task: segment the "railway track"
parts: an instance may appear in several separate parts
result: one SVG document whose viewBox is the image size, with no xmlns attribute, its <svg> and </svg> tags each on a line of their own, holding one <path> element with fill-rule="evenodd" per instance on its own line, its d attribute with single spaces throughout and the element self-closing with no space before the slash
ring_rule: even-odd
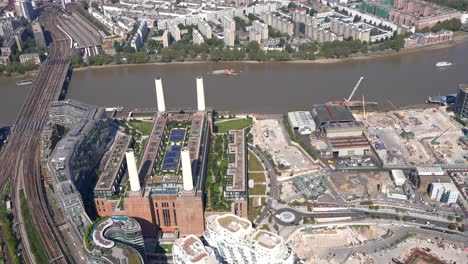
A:
<svg viewBox="0 0 468 264">
<path fill-rule="evenodd" d="M 69 56 L 71 55 L 70 40 L 67 36 L 58 26 L 60 18 L 59 9 L 54 7 L 47 7 L 40 19 L 40 23 L 50 32 L 53 40 L 49 48 L 49 57 L 43 64 L 14 124 L 9 141 L 0 157 L 0 188 L 3 188 L 7 180 L 11 179 L 13 183 L 12 190 L 23 189 L 26 197 L 33 223 L 49 258 L 50 263 L 69 263 L 74 261 L 68 257 L 68 250 L 49 213 L 47 199 L 44 191 L 40 165 L 40 149 L 42 129 L 46 123 L 48 111 L 51 102 L 58 99 L 69 68 Z M 35 262 L 30 251 L 29 244 L 22 247 L 27 251 L 25 261 L 33 263 Z M 14 201 L 16 210 L 19 210 L 20 198 L 16 191 L 13 191 L 12 200 Z M 19 228 L 21 237 L 26 236 L 24 228 Z M 17 211 L 14 218 L 22 224 L 22 219 L 18 219 Z M 31 241 L 32 244 L 40 241 Z"/>
</svg>

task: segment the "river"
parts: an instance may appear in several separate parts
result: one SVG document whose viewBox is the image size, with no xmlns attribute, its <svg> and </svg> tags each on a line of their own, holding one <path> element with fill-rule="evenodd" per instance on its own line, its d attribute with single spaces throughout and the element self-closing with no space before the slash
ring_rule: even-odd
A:
<svg viewBox="0 0 468 264">
<path fill-rule="evenodd" d="M 290 110 L 310 108 L 314 104 L 335 100 L 340 100 L 348 96 L 361 75 L 365 77 L 355 95 L 355 99 L 360 99 L 363 94 L 368 101 L 376 101 L 384 105 L 388 99 L 399 105 L 422 104 L 428 96 L 443 95 L 456 92 L 459 83 L 468 82 L 468 41 L 454 46 L 432 50 L 424 50 L 359 60 L 350 60 L 334 63 L 218 63 L 147 65 L 108 67 L 81 70 L 73 73 L 67 97 L 95 105 L 112 106 L 122 106 L 126 108 L 155 108 L 154 76 L 162 76 L 167 108 L 186 107 L 196 107 L 196 96 L 195 77 L 199 75 L 204 76 L 205 86 L 206 104 L 220 110 L 230 110 L 237 113 L 282 113 Z M 0 79 L 0 126 L 13 124 L 30 86 L 15 86 L 16 79 Z M 235 77 L 211 73 L 224 68 L 233 68 L 241 74 Z M 452 61 L 454 65 L 444 69 L 436 68 L 435 63 L 443 60 Z"/>
</svg>

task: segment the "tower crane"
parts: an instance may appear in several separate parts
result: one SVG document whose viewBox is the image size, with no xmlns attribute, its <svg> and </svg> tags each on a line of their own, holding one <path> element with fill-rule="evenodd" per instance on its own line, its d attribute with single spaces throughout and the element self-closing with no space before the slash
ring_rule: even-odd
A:
<svg viewBox="0 0 468 264">
<path fill-rule="evenodd" d="M 365 77 L 360 77 L 360 78 L 356 84 L 348 98 L 349 99 L 345 99 L 345 103 L 349 102 L 351 100 L 360 84 L 364 78 Z"/>
</svg>

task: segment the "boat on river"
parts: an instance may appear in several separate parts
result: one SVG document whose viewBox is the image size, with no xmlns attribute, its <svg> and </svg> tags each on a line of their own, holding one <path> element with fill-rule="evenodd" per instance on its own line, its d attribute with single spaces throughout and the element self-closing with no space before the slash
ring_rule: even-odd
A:
<svg viewBox="0 0 468 264">
<path fill-rule="evenodd" d="M 34 80 L 30 79 L 26 80 L 24 80 L 18 81 L 16 83 L 16 85 L 20 86 L 29 85 L 34 83 Z"/>
</svg>

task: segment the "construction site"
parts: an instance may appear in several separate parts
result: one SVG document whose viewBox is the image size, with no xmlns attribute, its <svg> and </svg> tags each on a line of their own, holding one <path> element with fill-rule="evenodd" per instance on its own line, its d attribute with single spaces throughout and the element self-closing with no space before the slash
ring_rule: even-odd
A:
<svg viewBox="0 0 468 264">
<path fill-rule="evenodd" d="M 411 166 L 432 165 L 437 163 L 450 164 L 456 164 L 465 163 L 465 158 L 468 149 L 463 140 L 464 136 L 461 125 L 452 119 L 444 109 L 435 107 L 436 108 L 404 110 L 398 110 L 387 112 L 374 112 L 366 115 L 360 114 L 355 114 L 355 118 L 363 122 L 366 127 L 366 135 L 384 165 L 391 166 Z"/>
<path fill-rule="evenodd" d="M 329 176 L 333 183 L 348 200 L 371 197 L 375 198 L 388 196 L 388 194 L 397 194 L 404 195 L 404 191 L 400 188 L 395 186 L 392 180 L 389 172 L 380 171 L 371 171 L 367 172 L 359 171 L 354 172 L 334 172 Z"/>
<path fill-rule="evenodd" d="M 357 245 L 383 237 L 387 234 L 388 230 L 387 228 L 374 225 L 362 225 L 360 226 L 349 226 L 332 229 L 328 229 L 305 231 L 297 235 L 294 239 L 294 243 L 297 249 L 297 255 L 299 259 L 311 261 L 309 263 L 333 263 L 328 254 L 330 248 L 342 248 Z"/>
</svg>

